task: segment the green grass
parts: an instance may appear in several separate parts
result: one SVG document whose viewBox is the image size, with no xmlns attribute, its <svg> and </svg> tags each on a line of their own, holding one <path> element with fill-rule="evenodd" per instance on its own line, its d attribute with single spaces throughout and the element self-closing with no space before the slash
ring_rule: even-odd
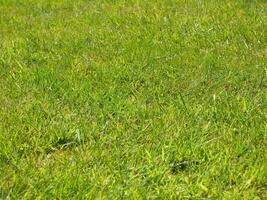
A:
<svg viewBox="0 0 267 200">
<path fill-rule="evenodd" d="M 263 0 L 105 0 L 81 1 L 63 0 L 0 0 L 0 199 L 221 199 L 267 199 L 267 128 L 266 124 L 267 100 L 267 2 Z"/>
</svg>

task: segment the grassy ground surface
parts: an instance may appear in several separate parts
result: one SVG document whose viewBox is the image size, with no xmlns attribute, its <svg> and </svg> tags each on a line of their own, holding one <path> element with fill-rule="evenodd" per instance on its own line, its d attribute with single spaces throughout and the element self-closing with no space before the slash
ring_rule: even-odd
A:
<svg viewBox="0 0 267 200">
<path fill-rule="evenodd" d="M 120 0 L 116 1 L 100 0 L 85 1 L 79 0 L 0 0 L 0 198 L 23 199 L 96 199 L 241 199 L 265 199 L 267 187 L 267 140 L 266 136 L 267 80 L 267 5 L 265 0 L 145 0 Z"/>
</svg>

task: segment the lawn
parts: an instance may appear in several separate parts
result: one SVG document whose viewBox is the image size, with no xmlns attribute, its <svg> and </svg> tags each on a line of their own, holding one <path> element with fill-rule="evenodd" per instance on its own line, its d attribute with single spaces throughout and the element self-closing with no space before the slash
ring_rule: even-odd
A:
<svg viewBox="0 0 267 200">
<path fill-rule="evenodd" d="M 0 0 L 0 199 L 232 199 L 267 199 L 267 22 L 267 0 L 75 0 Z"/>
</svg>

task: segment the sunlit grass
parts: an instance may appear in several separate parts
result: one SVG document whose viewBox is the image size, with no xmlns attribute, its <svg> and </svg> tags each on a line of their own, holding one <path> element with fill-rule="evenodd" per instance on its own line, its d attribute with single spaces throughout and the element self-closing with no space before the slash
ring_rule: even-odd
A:
<svg viewBox="0 0 267 200">
<path fill-rule="evenodd" d="M 266 155 L 266 90 L 267 28 L 266 1 L 262 0 L 214 0 L 206 1 L 202 0 L 118 1 L 99 0 L 95 1 L 45 0 L 0 0 L 0 199 L 96 199 L 266 199 L 267 162 Z"/>
</svg>

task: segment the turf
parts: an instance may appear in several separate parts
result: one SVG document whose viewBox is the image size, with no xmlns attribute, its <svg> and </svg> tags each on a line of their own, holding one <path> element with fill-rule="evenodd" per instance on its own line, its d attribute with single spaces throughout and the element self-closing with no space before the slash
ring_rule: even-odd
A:
<svg viewBox="0 0 267 200">
<path fill-rule="evenodd" d="M 267 2 L 263 0 L 123 0 L 76 0 L 0 0 L 0 199 L 263 199 L 267 198 L 267 140 L 266 136 L 267 88 Z"/>
</svg>

